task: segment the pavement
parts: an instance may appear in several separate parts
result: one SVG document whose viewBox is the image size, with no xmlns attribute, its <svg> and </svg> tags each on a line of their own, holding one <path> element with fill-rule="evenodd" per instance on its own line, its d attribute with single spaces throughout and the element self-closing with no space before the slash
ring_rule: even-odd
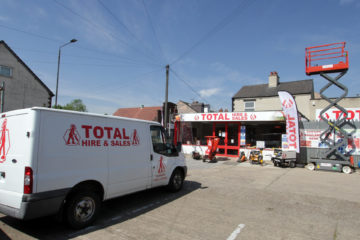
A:
<svg viewBox="0 0 360 240">
<path fill-rule="evenodd" d="M 132 194 L 105 202 L 98 220 L 94 225 L 85 229 L 74 231 L 48 217 L 24 222 L 0 214 L 0 239 L 180 239 L 184 240 L 203 239 L 222 239 L 226 240 L 243 239 L 360 239 L 360 190 L 359 186 L 360 176 L 358 172 L 348 175 L 336 172 L 312 171 L 302 168 L 279 168 L 272 166 L 272 162 L 267 162 L 265 166 L 253 165 L 246 162 L 237 164 L 236 159 L 220 159 L 215 164 L 187 158 L 189 170 L 183 190 L 177 193 L 169 193 L 159 188 Z"/>
</svg>

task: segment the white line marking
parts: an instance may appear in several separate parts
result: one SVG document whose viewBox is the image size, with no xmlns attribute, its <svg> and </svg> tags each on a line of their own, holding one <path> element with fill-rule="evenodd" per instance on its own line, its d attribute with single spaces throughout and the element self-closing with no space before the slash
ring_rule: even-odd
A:
<svg viewBox="0 0 360 240">
<path fill-rule="evenodd" d="M 238 235 L 245 226 L 245 224 L 239 224 L 238 226 L 227 239 L 228 240 L 235 240 Z"/>
</svg>

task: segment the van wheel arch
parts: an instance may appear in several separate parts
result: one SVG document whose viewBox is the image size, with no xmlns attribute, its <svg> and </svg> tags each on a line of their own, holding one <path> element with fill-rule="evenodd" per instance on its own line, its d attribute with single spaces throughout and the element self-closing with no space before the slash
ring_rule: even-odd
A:
<svg viewBox="0 0 360 240">
<path fill-rule="evenodd" d="M 89 181 L 84 181 L 79 183 L 72 187 L 70 191 L 67 194 L 56 216 L 56 220 L 60 222 L 64 221 L 64 213 L 66 202 L 67 202 L 75 195 L 79 192 L 86 191 L 86 190 L 90 191 L 94 191 L 99 197 L 100 201 L 103 201 L 104 197 L 104 189 L 102 185 L 102 184 L 97 181 L 93 180 L 87 180 Z"/>
<path fill-rule="evenodd" d="M 97 193 L 102 201 L 104 197 L 104 189 L 102 185 L 102 184 L 97 181 L 93 180 L 88 180 L 79 183 L 74 186 L 67 195 L 66 199 L 67 198 L 77 192 L 85 190 L 90 190 L 96 192 L 96 195 Z"/>
</svg>

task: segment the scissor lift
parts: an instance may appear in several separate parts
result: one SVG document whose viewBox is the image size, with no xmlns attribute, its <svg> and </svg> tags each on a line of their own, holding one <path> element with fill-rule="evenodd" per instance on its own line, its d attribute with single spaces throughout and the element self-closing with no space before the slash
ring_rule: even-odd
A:
<svg viewBox="0 0 360 240">
<path fill-rule="evenodd" d="M 320 91 L 320 96 L 330 104 L 320 112 L 320 118 L 328 124 L 328 128 L 320 135 L 320 139 L 328 148 L 319 153 L 317 157 L 308 157 L 308 163 L 307 168 L 311 170 L 320 169 L 326 170 L 341 171 L 351 174 L 353 165 L 352 157 L 347 153 L 339 150 L 343 145 L 347 146 L 349 138 L 352 136 L 343 129 L 348 123 L 347 119 L 348 115 L 348 111 L 338 104 L 341 100 L 347 96 L 348 92 L 348 88 L 339 82 L 339 79 L 345 75 L 349 67 L 348 56 L 348 51 L 345 51 L 345 42 L 339 42 L 341 43 L 336 43 L 306 48 L 305 62 L 307 75 L 319 75 L 327 80 L 328 82 Z M 343 94 L 335 99 L 327 97 L 324 93 L 330 86 L 335 86 L 342 90 Z M 334 120 L 330 120 L 326 118 L 325 113 L 333 106 L 342 112 L 339 118 Z M 330 77 L 328 73 L 338 73 L 337 77 Z M 336 141 L 336 136 L 342 137 L 342 141 Z"/>
</svg>

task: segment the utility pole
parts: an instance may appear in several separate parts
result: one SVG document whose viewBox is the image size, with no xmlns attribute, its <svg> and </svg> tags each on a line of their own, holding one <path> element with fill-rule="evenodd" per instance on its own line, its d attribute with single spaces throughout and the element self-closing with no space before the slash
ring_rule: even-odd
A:
<svg viewBox="0 0 360 240">
<path fill-rule="evenodd" d="M 166 80 L 165 97 L 165 106 L 164 121 L 164 125 L 165 129 L 168 129 L 168 117 L 169 119 L 168 114 L 168 89 L 169 73 L 169 67 L 171 66 L 167 65 L 166 66 Z"/>
<path fill-rule="evenodd" d="M 1 113 L 5 112 L 4 111 L 4 106 L 5 90 L 5 82 L 3 82 L 0 87 L 1 95 L 0 93 L 1 97 L 0 95 L 1 103 Z"/>
</svg>

